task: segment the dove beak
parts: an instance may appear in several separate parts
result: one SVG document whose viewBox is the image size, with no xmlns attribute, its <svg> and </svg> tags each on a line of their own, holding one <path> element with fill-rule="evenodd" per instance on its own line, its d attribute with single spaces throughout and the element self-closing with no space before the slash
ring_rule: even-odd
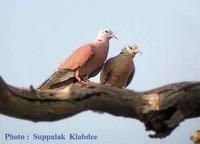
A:
<svg viewBox="0 0 200 144">
<path fill-rule="evenodd" d="M 137 53 L 142 54 L 144 53 L 138 49 Z"/>
<path fill-rule="evenodd" d="M 111 38 L 119 39 L 118 38 L 118 37 L 113 34 L 112 33 Z"/>
</svg>

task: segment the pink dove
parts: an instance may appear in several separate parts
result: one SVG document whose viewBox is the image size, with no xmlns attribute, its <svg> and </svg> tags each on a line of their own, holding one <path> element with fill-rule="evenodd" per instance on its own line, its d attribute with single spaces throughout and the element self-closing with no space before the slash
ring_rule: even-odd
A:
<svg viewBox="0 0 200 144">
<path fill-rule="evenodd" d="M 111 30 L 101 30 L 98 34 L 97 38 L 95 41 L 86 44 L 77 49 L 59 66 L 57 71 L 48 79 L 37 88 L 40 89 L 50 89 L 54 88 L 61 87 L 64 85 L 69 84 L 69 80 L 72 80 L 73 82 L 78 80 L 81 84 L 83 84 L 87 85 L 89 81 L 87 80 L 91 77 L 95 76 L 99 73 L 102 68 L 105 61 L 106 60 L 109 49 L 109 40 L 113 38 L 117 38 L 113 33 Z"/>
</svg>

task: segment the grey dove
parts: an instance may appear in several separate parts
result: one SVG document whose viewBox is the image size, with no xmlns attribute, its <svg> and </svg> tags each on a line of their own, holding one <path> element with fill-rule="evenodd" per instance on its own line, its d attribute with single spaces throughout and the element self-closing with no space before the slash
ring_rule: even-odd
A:
<svg viewBox="0 0 200 144">
<path fill-rule="evenodd" d="M 137 53 L 141 53 L 141 52 L 137 47 L 137 46 L 132 44 L 124 47 L 120 53 L 120 54 L 107 60 L 100 74 L 100 83 L 121 88 L 124 88 L 128 86 L 132 80 L 135 72 L 135 66 L 133 60 L 133 59 Z"/>
</svg>

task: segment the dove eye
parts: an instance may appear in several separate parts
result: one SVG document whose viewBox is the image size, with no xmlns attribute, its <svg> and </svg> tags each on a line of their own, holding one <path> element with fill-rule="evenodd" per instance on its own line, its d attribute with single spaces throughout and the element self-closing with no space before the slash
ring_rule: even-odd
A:
<svg viewBox="0 0 200 144">
<path fill-rule="evenodd" d="M 133 49 L 131 46 L 130 49 Z"/>
<path fill-rule="evenodd" d="M 107 29 L 105 32 L 108 33 L 109 33 Z"/>
</svg>

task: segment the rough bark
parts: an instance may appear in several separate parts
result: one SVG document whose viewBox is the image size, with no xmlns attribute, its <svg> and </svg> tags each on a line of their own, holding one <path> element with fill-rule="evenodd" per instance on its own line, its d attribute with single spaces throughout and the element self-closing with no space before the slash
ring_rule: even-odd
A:
<svg viewBox="0 0 200 144">
<path fill-rule="evenodd" d="M 90 110 L 104 112 L 117 116 L 127 117 L 137 119 L 144 123 L 147 130 L 152 130 L 156 133 L 150 137 L 164 137 L 170 134 L 183 120 L 200 116 L 200 82 L 183 82 L 171 84 L 154 89 L 142 92 L 137 92 L 132 90 L 122 89 L 107 86 L 98 84 L 88 87 L 84 87 L 77 84 L 70 85 L 63 89 L 47 90 L 37 90 L 31 87 L 28 89 L 24 89 L 11 86 L 7 84 L 0 78 L 0 113 L 9 116 L 29 120 L 36 122 L 41 121 L 54 121 L 70 117 L 84 111 Z"/>
</svg>

